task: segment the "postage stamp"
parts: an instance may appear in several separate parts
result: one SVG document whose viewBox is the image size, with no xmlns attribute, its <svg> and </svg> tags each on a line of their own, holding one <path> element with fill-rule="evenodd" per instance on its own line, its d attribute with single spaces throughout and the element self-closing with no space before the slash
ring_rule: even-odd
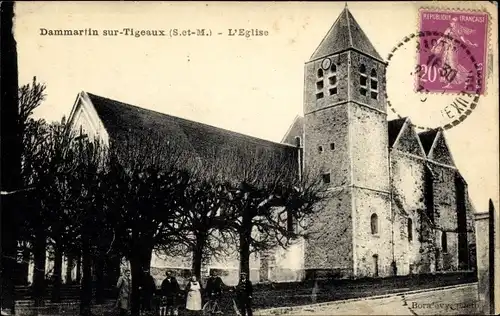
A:
<svg viewBox="0 0 500 316">
<path fill-rule="evenodd" d="M 417 90 L 424 90 L 428 92 L 451 93 L 475 93 L 483 95 L 485 91 L 485 78 L 481 70 L 485 68 L 485 64 L 487 60 L 488 36 L 489 15 L 485 12 L 436 10 L 430 9 L 420 9 L 419 14 L 419 32 L 434 35 L 432 39 L 421 36 L 418 43 L 422 49 L 418 49 L 418 69 L 415 73 Z"/>
<path fill-rule="evenodd" d="M 399 117 L 412 117 L 412 125 L 419 130 L 425 130 L 440 127 L 446 130 L 455 127 L 464 121 L 472 113 L 479 103 L 479 99 L 487 93 L 486 79 L 487 61 L 489 42 L 489 34 L 491 17 L 487 12 L 479 11 L 422 8 L 417 11 L 417 30 L 409 34 L 396 43 L 387 58 L 388 63 L 387 72 L 388 77 L 393 78 L 387 86 L 387 100 L 389 109 Z M 417 103 L 418 107 L 408 105 Z"/>
</svg>

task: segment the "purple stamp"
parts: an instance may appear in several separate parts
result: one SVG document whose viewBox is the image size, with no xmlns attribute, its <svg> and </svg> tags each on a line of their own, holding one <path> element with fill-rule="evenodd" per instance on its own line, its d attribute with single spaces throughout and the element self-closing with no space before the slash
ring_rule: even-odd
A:
<svg viewBox="0 0 500 316">
<path fill-rule="evenodd" d="M 486 58 L 488 43 L 488 14 L 484 12 L 435 10 L 429 9 L 420 9 L 419 14 L 420 31 L 418 41 L 418 63 L 415 70 L 416 80 L 416 91 L 421 91 L 439 93 L 461 93 L 483 95 L 485 91 L 485 80 L 482 69 L 486 69 Z"/>
</svg>

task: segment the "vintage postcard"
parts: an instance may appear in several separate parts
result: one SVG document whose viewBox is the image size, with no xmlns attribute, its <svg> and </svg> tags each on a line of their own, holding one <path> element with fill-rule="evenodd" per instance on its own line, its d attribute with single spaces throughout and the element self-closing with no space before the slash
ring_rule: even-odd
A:
<svg viewBox="0 0 500 316">
<path fill-rule="evenodd" d="M 2 315 L 462 315 L 484 315 L 500 313 L 498 292 L 499 206 L 498 3 L 490 1 L 349 2 L 47 2 L 2 2 L 2 232 L 2 286 Z"/>
</svg>

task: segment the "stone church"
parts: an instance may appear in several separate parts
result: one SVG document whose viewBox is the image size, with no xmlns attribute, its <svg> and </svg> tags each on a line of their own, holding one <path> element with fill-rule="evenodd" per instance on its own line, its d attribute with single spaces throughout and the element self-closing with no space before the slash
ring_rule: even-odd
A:
<svg viewBox="0 0 500 316">
<path fill-rule="evenodd" d="M 146 131 L 150 128 L 163 130 L 166 135 L 174 135 L 186 143 L 189 151 L 203 159 L 204 148 L 221 149 L 229 147 L 238 149 L 261 148 L 282 153 L 293 158 L 286 161 L 291 167 L 320 174 L 322 180 L 329 190 L 329 198 L 327 204 L 310 224 L 312 239 L 298 241 L 288 249 L 278 249 L 274 252 L 251 256 L 252 280 L 292 281 L 315 276 L 327 275 L 339 277 L 379 277 L 417 273 L 472 269 L 474 265 L 475 238 L 473 228 L 473 210 L 468 195 L 467 184 L 456 167 L 443 130 L 438 128 L 419 133 L 413 128 L 410 117 L 388 121 L 384 74 L 386 65 L 346 6 L 305 65 L 304 116 L 297 116 L 280 143 L 263 140 L 195 122 L 144 109 L 84 92 L 78 95 L 70 116 L 70 123 L 108 142 L 131 130 Z M 209 262 L 205 268 L 226 271 L 226 282 L 232 283 L 237 275 L 238 262 L 236 257 L 222 262 Z M 188 269 L 191 265 L 188 258 L 154 257 L 151 267 Z"/>
</svg>

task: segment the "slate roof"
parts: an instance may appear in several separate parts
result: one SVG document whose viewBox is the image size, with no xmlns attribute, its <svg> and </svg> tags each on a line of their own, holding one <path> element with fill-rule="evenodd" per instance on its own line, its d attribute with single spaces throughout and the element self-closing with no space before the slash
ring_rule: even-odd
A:
<svg viewBox="0 0 500 316">
<path fill-rule="evenodd" d="M 401 118 L 389 121 L 388 122 L 388 131 L 389 143 L 389 147 L 392 147 L 404 124 L 407 118 L 405 117 L 406 118 Z"/>
<path fill-rule="evenodd" d="M 91 93 L 87 94 L 112 141 L 118 141 L 134 132 L 143 135 L 148 135 L 153 132 L 157 135 L 165 136 L 165 140 L 175 140 L 186 150 L 200 158 L 214 158 L 214 153 L 220 153 L 224 150 L 236 151 L 240 154 L 246 154 L 263 149 L 283 159 L 283 164 L 290 164 L 297 163 L 297 149 L 292 146 L 273 142 L 253 137 L 193 121 L 157 112 L 103 97 Z M 297 165 L 290 165 L 290 168 L 297 168 Z"/>
<path fill-rule="evenodd" d="M 326 35 L 311 57 L 311 60 L 317 59 L 342 51 L 349 49 L 355 49 L 375 58 L 383 62 L 383 60 L 346 6 Z"/>
<path fill-rule="evenodd" d="M 428 155 L 434 141 L 437 135 L 438 131 L 438 129 L 432 129 L 427 131 L 418 134 L 426 155 Z"/>
</svg>

